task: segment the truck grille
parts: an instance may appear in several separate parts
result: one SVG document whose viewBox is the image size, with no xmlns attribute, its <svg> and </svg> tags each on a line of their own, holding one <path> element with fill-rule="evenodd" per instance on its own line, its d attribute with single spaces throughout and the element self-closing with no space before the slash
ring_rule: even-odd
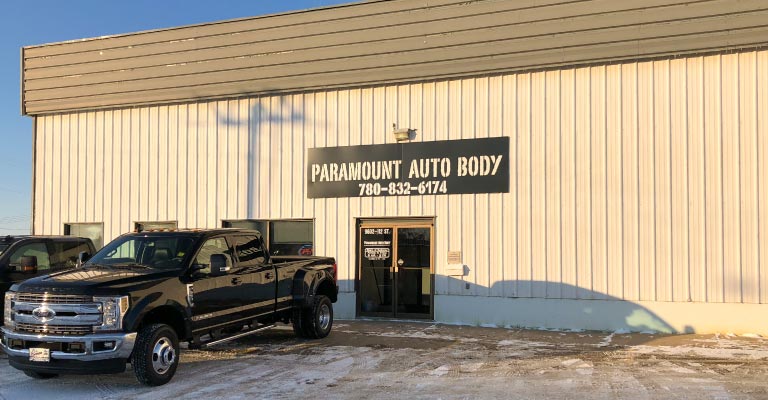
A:
<svg viewBox="0 0 768 400">
<path fill-rule="evenodd" d="M 17 296 L 16 301 L 22 302 L 35 303 L 60 304 L 74 304 L 89 303 L 93 301 L 93 298 L 89 296 L 77 295 L 65 295 L 45 293 L 18 293 Z"/>
<path fill-rule="evenodd" d="M 40 334 L 67 335 L 85 335 L 93 332 L 93 326 L 87 326 L 78 325 L 68 326 L 54 326 L 38 325 L 22 323 L 19 323 L 15 325 L 17 331 L 22 332 Z"/>
</svg>

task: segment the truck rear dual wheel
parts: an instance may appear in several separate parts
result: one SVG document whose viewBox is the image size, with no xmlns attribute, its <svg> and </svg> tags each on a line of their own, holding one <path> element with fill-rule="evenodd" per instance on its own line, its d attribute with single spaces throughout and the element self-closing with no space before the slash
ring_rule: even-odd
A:
<svg viewBox="0 0 768 400">
<path fill-rule="evenodd" d="M 140 383 L 150 386 L 158 386 L 169 382 L 175 373 L 179 362 L 179 343 L 176 333 L 170 326 L 163 324 L 152 324 L 144 327 L 139 331 L 131 360 L 135 375 Z"/>
<path fill-rule="evenodd" d="M 329 298 L 323 295 L 319 295 L 314 298 L 311 307 L 299 308 L 294 309 L 292 321 L 295 334 L 300 337 L 314 339 L 324 338 L 330 333 L 333 321 L 333 311 L 332 304 Z"/>
</svg>

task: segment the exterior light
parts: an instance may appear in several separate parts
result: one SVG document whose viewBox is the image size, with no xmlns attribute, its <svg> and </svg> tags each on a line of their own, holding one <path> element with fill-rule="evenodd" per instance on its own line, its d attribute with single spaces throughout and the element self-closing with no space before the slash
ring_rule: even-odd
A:
<svg viewBox="0 0 768 400">
<path fill-rule="evenodd" d="M 412 140 L 416 133 L 416 129 L 404 128 L 398 129 L 394 123 L 393 125 L 393 134 L 397 142 L 400 142 Z"/>
</svg>

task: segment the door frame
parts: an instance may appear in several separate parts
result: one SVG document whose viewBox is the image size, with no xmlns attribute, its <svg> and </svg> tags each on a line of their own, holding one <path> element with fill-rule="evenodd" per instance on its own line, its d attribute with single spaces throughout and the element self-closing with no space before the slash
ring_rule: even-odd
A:
<svg viewBox="0 0 768 400">
<path fill-rule="evenodd" d="M 427 318 L 407 317 L 403 319 L 417 319 L 421 321 L 434 320 L 435 306 L 434 300 L 435 294 L 435 253 L 436 249 L 435 240 L 435 231 L 436 217 L 388 217 L 386 218 L 356 218 L 355 229 L 355 278 L 354 285 L 356 297 L 356 317 L 391 319 L 401 319 L 397 314 L 397 301 L 393 286 L 393 312 L 381 313 L 367 313 L 362 316 L 362 296 L 359 295 L 361 288 L 360 280 L 362 275 L 361 250 L 361 230 L 362 226 L 376 228 L 394 228 L 392 246 L 393 250 L 392 259 L 393 265 L 396 261 L 397 245 L 397 228 L 430 228 L 430 311 Z M 396 286 L 395 279 L 392 284 Z"/>
</svg>

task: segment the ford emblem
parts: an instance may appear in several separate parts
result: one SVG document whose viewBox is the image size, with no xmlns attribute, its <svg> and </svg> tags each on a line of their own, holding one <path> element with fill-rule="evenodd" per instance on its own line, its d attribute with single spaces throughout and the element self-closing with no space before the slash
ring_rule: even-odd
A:
<svg viewBox="0 0 768 400">
<path fill-rule="evenodd" d="M 56 312 L 48 307 L 43 306 L 33 309 L 32 314 L 35 318 L 44 322 L 52 320 L 56 316 Z"/>
</svg>

